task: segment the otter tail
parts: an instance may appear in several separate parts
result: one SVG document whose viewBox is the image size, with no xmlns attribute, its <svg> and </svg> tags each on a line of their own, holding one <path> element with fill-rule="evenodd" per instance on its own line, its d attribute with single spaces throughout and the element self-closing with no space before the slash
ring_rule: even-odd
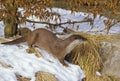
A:
<svg viewBox="0 0 120 81">
<path fill-rule="evenodd" d="M 22 36 L 24 37 L 21 37 L 11 41 L 0 43 L 3 44 L 8 44 L 9 45 L 16 44 L 24 42 L 26 42 L 26 36 Z"/>
</svg>

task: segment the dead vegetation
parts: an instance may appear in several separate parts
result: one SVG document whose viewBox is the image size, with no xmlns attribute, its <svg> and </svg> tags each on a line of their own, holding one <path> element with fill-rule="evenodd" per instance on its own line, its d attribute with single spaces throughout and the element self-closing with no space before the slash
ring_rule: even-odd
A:
<svg viewBox="0 0 120 81">
<path fill-rule="evenodd" d="M 102 18 L 104 16 L 108 18 L 108 20 L 107 18 L 104 22 L 105 28 L 104 30 L 100 30 L 102 31 L 106 30 L 107 35 L 108 34 L 112 27 L 118 23 L 120 22 L 120 0 L 52 0 L 54 1 L 53 4 L 55 7 L 58 7 L 66 9 L 70 9 L 72 12 L 73 14 L 75 11 L 82 12 L 93 13 L 93 19 L 92 17 L 93 22 L 94 20 L 99 14 L 99 18 Z M 95 27 L 93 26 L 92 26 L 93 28 Z"/>
<path fill-rule="evenodd" d="M 36 75 L 36 81 L 58 81 L 55 77 L 55 76 L 49 73 L 45 72 L 37 72 Z"/>
<path fill-rule="evenodd" d="M 4 62 L 0 61 L 0 66 L 1 66 L 5 68 L 11 68 L 13 67 L 9 65 Z"/>
<path fill-rule="evenodd" d="M 54 75 L 51 74 L 47 72 L 40 72 L 42 71 L 38 72 L 35 74 L 36 80 L 34 81 L 57 81 L 57 80 Z M 20 81 L 30 81 L 32 79 L 24 77 L 20 75 L 17 75 L 16 73 L 17 80 Z"/>
<path fill-rule="evenodd" d="M 18 81 L 30 81 L 32 79 L 24 77 L 23 77 L 20 75 L 16 75 Z"/>
<path fill-rule="evenodd" d="M 100 40 L 107 39 L 105 40 L 109 40 L 112 39 L 108 36 L 96 35 L 82 34 L 89 39 L 88 40 L 88 41 L 82 44 L 77 46 L 71 53 L 72 54 L 68 56 L 67 59 L 69 61 L 80 66 L 85 72 L 86 76 L 84 80 L 85 81 L 118 81 L 113 77 L 108 75 L 104 75 L 100 74 L 102 75 L 97 75 L 96 72 L 101 72 L 101 69 L 104 67 L 103 64 L 101 56 L 100 56 L 102 52 L 101 53 L 100 44 Z"/>
</svg>

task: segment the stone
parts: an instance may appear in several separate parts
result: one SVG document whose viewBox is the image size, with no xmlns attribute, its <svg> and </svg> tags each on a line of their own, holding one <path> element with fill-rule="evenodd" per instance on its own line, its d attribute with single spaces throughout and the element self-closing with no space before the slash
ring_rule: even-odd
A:
<svg viewBox="0 0 120 81">
<path fill-rule="evenodd" d="M 110 41 L 112 42 L 108 41 L 102 41 L 101 44 L 101 51 L 102 49 L 101 55 L 103 62 L 102 74 L 105 74 L 116 77 L 116 78 L 120 78 L 120 42 L 118 41 Z"/>
</svg>

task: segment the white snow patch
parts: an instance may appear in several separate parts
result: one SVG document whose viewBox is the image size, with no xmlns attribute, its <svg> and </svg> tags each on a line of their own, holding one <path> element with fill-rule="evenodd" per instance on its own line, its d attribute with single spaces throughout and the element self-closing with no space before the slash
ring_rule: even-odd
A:
<svg viewBox="0 0 120 81">
<path fill-rule="evenodd" d="M 35 73 L 39 71 L 48 72 L 49 72 L 55 75 L 56 78 L 60 81 L 81 81 L 84 76 L 85 78 L 85 75 L 83 71 L 81 70 L 79 66 L 68 63 L 69 65 L 69 67 L 66 67 L 61 64 L 57 59 L 53 57 L 45 51 L 40 49 L 39 49 L 43 56 L 44 57 L 38 58 L 33 54 L 28 54 L 26 51 L 27 46 L 26 45 L 22 45 L 23 47 L 24 48 L 20 48 L 15 45 L 4 45 L 0 44 L 0 61 L 4 62 L 9 65 L 13 67 L 14 68 L 10 68 L 6 69 L 2 67 L 0 67 L 3 70 L 0 70 L 0 81 L 2 80 L 3 81 L 17 81 L 15 77 L 15 74 L 17 74 L 21 75 L 25 77 L 31 78 L 31 81 L 35 81 Z M 4 74 L 6 75 L 3 75 Z"/>
</svg>

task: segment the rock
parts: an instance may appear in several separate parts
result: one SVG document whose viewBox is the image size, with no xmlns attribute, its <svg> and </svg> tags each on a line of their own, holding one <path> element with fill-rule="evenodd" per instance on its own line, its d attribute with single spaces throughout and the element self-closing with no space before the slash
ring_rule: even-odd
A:
<svg viewBox="0 0 120 81">
<path fill-rule="evenodd" d="M 101 53 L 102 60 L 103 58 L 103 63 L 104 67 L 102 69 L 102 73 L 105 74 L 116 77 L 116 78 L 120 78 L 120 42 L 118 41 L 110 41 L 112 42 L 108 41 L 102 41 L 101 44 L 102 51 L 101 49 L 102 52 Z"/>
</svg>

